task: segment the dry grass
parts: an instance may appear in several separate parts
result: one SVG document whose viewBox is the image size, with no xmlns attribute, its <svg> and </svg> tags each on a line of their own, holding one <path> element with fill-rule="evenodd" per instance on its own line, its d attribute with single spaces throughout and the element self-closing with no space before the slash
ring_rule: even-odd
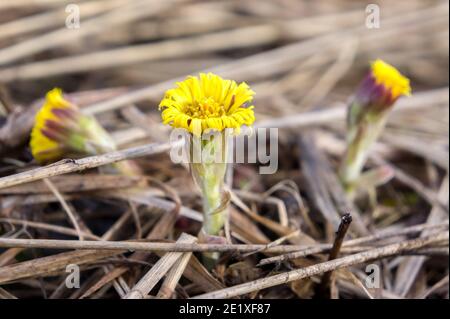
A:
<svg viewBox="0 0 450 319">
<path fill-rule="evenodd" d="M 448 298 L 448 190 L 449 184 L 448 91 L 448 2 L 436 0 L 401 2 L 381 1 L 382 19 L 380 29 L 367 29 L 364 24 L 366 1 L 335 0 L 303 1 L 286 0 L 238 1 L 131 1 L 127 0 L 69 1 L 82 6 L 81 29 L 69 30 L 64 27 L 66 1 L 20 1 L 0 2 L 0 196 L 0 298 L 227 298 L 240 296 L 246 298 Z M 167 154 L 169 129 L 161 124 L 156 106 L 165 90 L 187 75 L 203 70 L 213 71 L 225 77 L 248 82 L 256 93 L 256 127 L 279 127 L 279 166 L 276 174 L 259 175 L 257 165 L 236 164 L 228 181 L 231 197 L 229 244 L 196 243 L 202 219 L 200 199 L 185 166 L 173 164 Z M 382 137 L 374 148 L 367 167 L 389 165 L 395 173 L 394 179 L 377 189 L 377 194 L 363 194 L 353 203 L 346 196 L 335 174 L 345 148 L 345 103 L 366 70 L 369 61 L 381 57 L 396 66 L 411 79 L 414 95 L 397 103 Z M 32 159 L 27 145 L 35 111 L 40 107 L 44 93 L 54 86 L 62 87 L 87 113 L 95 115 L 119 144 L 119 151 L 98 156 L 63 161 L 41 168 Z M 132 159 L 142 168 L 142 176 L 129 177 L 105 174 L 98 168 L 123 159 Z M 381 288 L 366 289 L 364 267 L 371 262 L 381 268 Z M 81 288 L 73 290 L 65 287 L 66 265 L 75 263 L 81 267 Z M 220 263 L 209 272 L 199 260 L 203 251 L 221 251 Z M 347 232 L 342 230 L 336 242 L 334 234 L 347 211 L 354 217 Z"/>
</svg>

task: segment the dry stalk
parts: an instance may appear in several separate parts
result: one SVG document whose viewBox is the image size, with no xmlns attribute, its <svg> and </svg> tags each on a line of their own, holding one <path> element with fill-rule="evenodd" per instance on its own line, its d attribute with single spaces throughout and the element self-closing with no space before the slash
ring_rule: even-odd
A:
<svg viewBox="0 0 450 319">
<path fill-rule="evenodd" d="M 162 252 L 253 252 L 258 251 L 268 253 L 285 253 L 298 251 L 307 248 L 311 248 L 310 246 L 298 245 L 284 245 L 272 246 L 256 244 L 203 244 L 181 243 L 153 242 L 117 241 L 87 241 L 65 240 L 43 239 L 29 239 L 7 238 L 0 238 L 0 247 L 9 248 L 19 247 L 24 248 L 68 249 L 91 250 L 133 251 Z M 322 252 L 324 246 L 319 246 L 319 252 Z"/>
<path fill-rule="evenodd" d="M 141 279 L 131 290 L 123 299 L 141 299 L 145 298 L 152 289 L 167 272 L 184 254 L 177 252 L 171 252 L 162 257 L 158 261 Z M 183 233 L 180 237 L 177 242 L 178 244 L 185 243 L 192 243 L 196 242 L 197 238 L 187 234 Z M 177 279 L 173 275 L 169 280 Z"/>
<path fill-rule="evenodd" d="M 167 151 L 172 147 L 182 143 L 178 143 L 150 144 L 95 156 L 87 157 L 80 159 L 66 159 L 44 167 L 31 170 L 2 178 L 0 178 L 0 188 L 8 187 L 45 178 L 83 170 L 113 163 L 128 159 L 161 153 Z"/>
<path fill-rule="evenodd" d="M 175 263 L 172 267 L 167 274 L 165 279 L 157 295 L 157 298 L 167 299 L 172 297 L 179 280 L 184 273 L 185 269 L 188 264 L 192 255 L 191 251 L 183 254 Z"/>
<path fill-rule="evenodd" d="M 196 299 L 225 299 L 230 298 L 286 283 L 324 273 L 330 271 L 363 263 L 403 253 L 410 250 L 415 250 L 443 240 L 448 240 L 449 234 L 444 233 L 439 236 L 427 237 L 402 242 L 393 244 L 337 259 L 321 263 L 311 266 L 264 278 L 227 288 L 217 291 L 200 295 L 193 297 Z"/>
<path fill-rule="evenodd" d="M 382 231 L 376 234 L 345 241 L 343 244 L 344 248 L 367 243 L 375 241 L 379 241 L 387 239 L 421 232 L 426 229 L 427 230 L 439 230 L 442 228 L 448 228 L 448 222 L 437 225 L 432 225 L 422 224 L 404 228 L 402 229 L 398 229 L 388 230 Z M 327 251 L 332 248 L 332 244 L 326 244 L 322 245 L 318 245 L 317 247 L 310 247 L 301 251 L 295 252 L 273 257 L 262 259 L 257 266 L 261 266 L 273 263 L 277 263 L 293 259 L 305 257 L 312 254 L 323 253 Z"/>
</svg>

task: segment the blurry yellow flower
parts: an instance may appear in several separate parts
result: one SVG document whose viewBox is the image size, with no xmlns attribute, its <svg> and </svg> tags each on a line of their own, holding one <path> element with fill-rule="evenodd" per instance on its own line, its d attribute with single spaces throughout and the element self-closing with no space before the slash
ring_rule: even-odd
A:
<svg viewBox="0 0 450 319">
<path fill-rule="evenodd" d="M 254 93 L 245 82 L 238 85 L 235 81 L 222 79 L 221 77 L 211 73 L 206 74 L 202 73 L 197 77 L 191 76 L 187 78 L 182 82 L 178 82 L 176 88 L 168 90 L 164 98 L 161 102 L 159 106 L 162 111 L 163 124 L 169 124 L 176 128 L 183 128 L 197 136 L 208 130 L 214 130 L 221 131 L 227 128 L 231 128 L 237 130 L 243 125 L 250 125 L 254 122 L 255 118 L 253 110 L 254 106 L 247 106 L 248 103 L 252 101 Z"/>
<path fill-rule="evenodd" d="M 41 109 L 38 112 L 35 118 L 35 124 L 32 130 L 30 145 L 33 157 L 40 163 L 53 161 L 59 159 L 63 153 L 63 149 L 58 141 L 56 137 L 58 129 L 56 131 L 50 127 L 57 125 L 59 121 L 57 113 L 66 114 L 67 120 L 69 121 L 75 107 L 77 108 L 62 97 L 62 93 L 60 89 L 56 88 L 47 93 L 45 102 Z"/>
<path fill-rule="evenodd" d="M 114 150 L 115 146 L 112 140 L 108 134 L 93 117 L 82 114 L 78 107 L 74 104 L 64 99 L 61 89 L 55 88 L 47 93 L 44 104 L 35 116 L 35 124 L 32 130 L 31 135 L 30 146 L 33 157 L 40 163 L 47 163 L 56 161 L 64 157 L 71 156 L 79 157 L 80 156 L 93 155 Z"/>
<path fill-rule="evenodd" d="M 396 101 L 402 96 L 411 96 L 410 80 L 403 76 L 396 68 L 381 60 L 378 59 L 371 63 L 370 70 L 363 80 L 356 92 L 348 107 L 347 126 L 347 151 L 341 166 L 341 177 L 343 181 L 351 191 L 354 185 L 359 179 L 369 154 L 370 148 L 380 135 L 384 129 L 388 114 L 393 107 Z"/>
</svg>

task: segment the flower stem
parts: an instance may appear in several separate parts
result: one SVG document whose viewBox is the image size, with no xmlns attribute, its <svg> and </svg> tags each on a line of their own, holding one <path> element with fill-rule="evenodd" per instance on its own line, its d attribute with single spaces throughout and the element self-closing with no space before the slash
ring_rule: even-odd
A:
<svg viewBox="0 0 450 319">
<path fill-rule="evenodd" d="M 206 234 L 215 236 L 219 235 L 225 221 L 223 211 L 218 211 L 221 205 L 222 196 L 223 190 L 223 181 L 221 181 L 219 177 L 212 174 L 209 176 L 205 176 L 205 182 L 202 188 L 203 196 L 203 203 L 204 217 L 205 219 L 203 227 Z"/>
<path fill-rule="evenodd" d="M 382 114 L 368 112 L 358 123 L 350 127 L 349 127 L 347 135 L 347 151 L 340 167 L 340 176 L 348 194 L 352 194 L 358 186 L 357 183 L 360 178 L 361 174 L 370 152 L 371 147 L 374 144 L 384 128 L 386 119 L 385 114 L 381 113 Z"/>
<path fill-rule="evenodd" d="M 200 162 L 191 162 L 190 165 L 193 177 L 195 181 L 202 193 L 202 199 L 204 220 L 202 228 L 202 233 L 206 242 L 216 240 L 217 236 L 221 236 L 221 232 L 224 226 L 227 216 L 227 203 L 225 198 L 224 183 L 227 166 L 226 162 L 227 146 L 225 135 L 219 134 L 215 139 L 203 141 L 194 145 L 191 138 L 190 150 L 192 154 L 201 152 L 202 156 Z M 212 268 L 219 257 L 219 253 L 204 253 L 205 266 Z M 208 157 L 208 154 L 213 157 L 215 158 Z M 219 154 L 219 158 L 215 156 Z"/>
</svg>

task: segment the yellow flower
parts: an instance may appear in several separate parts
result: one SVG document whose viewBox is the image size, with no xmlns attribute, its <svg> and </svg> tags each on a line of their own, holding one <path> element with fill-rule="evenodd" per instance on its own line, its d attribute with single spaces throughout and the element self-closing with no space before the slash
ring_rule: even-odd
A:
<svg viewBox="0 0 450 319">
<path fill-rule="evenodd" d="M 243 125 L 250 125 L 254 122 L 255 118 L 253 110 L 254 106 L 247 106 L 248 103 L 252 101 L 254 93 L 245 82 L 238 84 L 235 81 L 222 79 L 221 77 L 211 73 L 206 74 L 202 73 L 198 77 L 190 76 L 183 81 L 177 83 L 177 87 L 167 91 L 164 98 L 158 107 L 163 110 L 162 113 L 163 124 L 169 124 L 176 128 L 184 128 L 195 135 L 199 135 L 203 132 L 210 130 L 222 131 L 227 128 L 231 128 L 237 131 Z"/>
<path fill-rule="evenodd" d="M 408 78 L 404 77 L 396 68 L 390 65 L 379 59 L 378 59 L 371 63 L 371 67 L 372 73 L 377 85 L 383 85 L 386 89 L 390 91 L 392 100 L 397 99 L 400 95 L 411 96 L 411 91 L 410 82 Z"/>
<path fill-rule="evenodd" d="M 411 96 L 410 80 L 404 76 L 394 67 L 379 59 L 371 62 L 371 69 L 365 77 L 356 92 L 354 97 L 349 104 L 347 120 L 347 152 L 341 166 L 341 178 L 346 185 L 349 191 L 353 191 L 354 185 L 359 178 L 369 155 L 370 148 L 380 135 L 384 129 L 387 117 L 397 100 L 402 96 Z"/>
<path fill-rule="evenodd" d="M 63 134 L 62 129 L 55 125 L 60 122 L 59 116 L 62 116 L 66 118 L 67 122 L 72 122 L 75 120 L 74 115 L 78 108 L 63 98 L 61 89 L 55 88 L 47 93 L 44 105 L 41 108 L 38 112 L 35 118 L 35 124 L 32 130 L 30 144 L 32 155 L 40 163 L 50 162 L 61 158 L 64 152 L 63 146 L 59 141 L 59 137 Z"/>
<path fill-rule="evenodd" d="M 33 157 L 40 163 L 47 163 L 56 161 L 64 157 L 77 157 L 89 155 L 94 155 L 115 150 L 115 144 L 109 135 L 97 121 L 94 117 L 90 116 L 84 115 L 76 105 L 64 99 L 61 89 L 55 88 L 47 93 L 44 104 L 35 116 L 35 124 L 32 130 L 31 135 L 30 146 Z"/>
</svg>

